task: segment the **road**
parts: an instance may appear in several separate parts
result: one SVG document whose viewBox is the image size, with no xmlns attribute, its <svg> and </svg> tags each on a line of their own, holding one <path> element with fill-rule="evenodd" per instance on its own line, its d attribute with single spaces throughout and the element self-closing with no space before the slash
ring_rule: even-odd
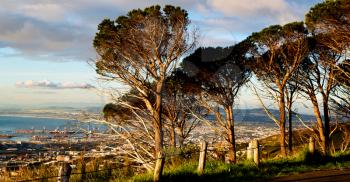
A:
<svg viewBox="0 0 350 182">
<path fill-rule="evenodd" d="M 350 168 L 345 168 L 343 169 L 323 170 L 308 172 L 298 174 L 294 175 L 279 177 L 268 181 L 279 182 L 289 182 L 293 181 L 308 182 L 327 182 L 331 181 L 344 182 L 349 182 L 350 180 Z"/>
</svg>

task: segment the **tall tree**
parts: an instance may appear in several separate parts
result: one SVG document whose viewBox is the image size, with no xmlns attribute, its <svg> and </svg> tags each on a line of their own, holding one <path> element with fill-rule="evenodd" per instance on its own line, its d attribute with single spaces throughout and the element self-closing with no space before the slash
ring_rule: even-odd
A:
<svg viewBox="0 0 350 182">
<path fill-rule="evenodd" d="M 288 83 L 291 79 L 301 63 L 307 54 L 308 49 L 307 44 L 307 31 L 302 22 L 294 22 L 284 25 L 285 26 L 276 25 L 268 27 L 257 33 L 253 33 L 248 39 L 251 41 L 253 46 L 249 53 L 255 58 L 255 61 L 250 65 L 255 74 L 258 78 L 273 96 L 278 104 L 279 110 L 279 120 L 277 123 L 280 128 L 280 144 L 282 157 L 287 155 L 286 149 L 285 134 L 286 112 L 285 114 L 286 104 L 286 94 L 288 90 L 287 87 Z"/>
<path fill-rule="evenodd" d="M 161 115 L 162 105 L 162 93 L 166 76 L 175 68 L 179 59 L 195 46 L 195 35 L 189 33 L 187 28 L 190 23 L 187 12 L 179 7 L 175 7 L 168 5 L 161 10 L 161 6 L 152 6 L 144 9 L 132 10 L 125 16 L 120 16 L 114 21 L 107 19 L 103 20 L 99 25 L 93 44 L 99 56 L 96 62 L 97 73 L 105 77 L 125 84 L 132 88 L 136 89 L 141 94 L 137 96 L 143 101 L 152 117 L 153 130 L 154 134 L 154 158 L 163 153 L 163 123 Z M 155 177 L 162 173 L 162 165 L 159 169 L 155 169 Z M 156 95 L 154 104 L 149 99 L 152 94 Z M 152 86 L 148 83 L 154 83 L 155 87 Z"/>
<path fill-rule="evenodd" d="M 219 48 L 199 48 L 190 56 L 184 59 L 183 68 L 188 75 L 191 75 L 193 80 L 196 80 L 197 86 L 200 90 L 201 94 L 201 104 L 216 116 L 216 124 L 223 129 L 225 138 L 229 144 L 229 161 L 232 163 L 236 163 L 236 147 L 234 125 L 234 105 L 236 102 L 240 88 L 250 79 L 250 70 L 245 66 L 246 56 L 246 49 L 250 47 L 246 44 L 249 42 L 241 42 L 240 44 L 225 48 L 217 47 Z M 224 112 L 224 115 L 221 111 L 221 108 Z"/>
<path fill-rule="evenodd" d="M 309 30 L 314 36 L 316 40 L 318 53 L 323 53 L 323 57 L 319 55 L 320 63 L 318 64 L 321 68 L 320 74 L 326 84 L 322 83 L 318 84 L 322 98 L 324 121 L 325 138 L 324 141 L 324 152 L 329 152 L 330 119 L 329 106 L 330 95 L 335 88 L 335 77 L 341 72 L 350 79 L 350 74 L 346 72 L 344 64 L 350 64 L 344 61 L 347 59 L 350 46 L 350 0 L 327 0 L 312 7 L 306 16 L 306 23 Z M 340 65 L 344 65 L 341 68 Z M 319 86 L 324 86 L 323 88 Z"/>
<path fill-rule="evenodd" d="M 338 65 L 334 65 L 337 70 L 337 74 L 342 74 L 337 78 L 345 78 L 350 79 L 350 74 L 347 68 L 350 68 L 350 62 L 347 60 L 349 56 L 350 40 L 350 0 L 328 0 L 314 6 L 306 15 L 306 23 L 311 32 L 318 37 L 318 42 L 324 46 L 332 50 L 342 57 Z M 342 83 L 339 83 L 341 86 L 342 91 L 346 87 L 346 83 L 344 79 L 341 79 Z M 340 94 L 335 94 L 336 97 L 343 97 L 344 92 L 336 92 Z"/>
<path fill-rule="evenodd" d="M 302 93 L 304 93 L 311 102 L 313 106 L 314 113 L 317 123 L 317 131 L 321 145 L 322 150 L 325 155 L 329 153 L 330 135 L 330 120 L 331 120 L 329 104 L 331 94 L 337 86 L 335 78 L 337 73 L 337 66 L 342 56 L 340 56 L 330 49 L 324 46 L 318 42 L 317 36 L 313 38 L 313 44 L 310 48 L 310 54 L 308 59 L 306 59 L 299 79 L 299 87 Z"/>
</svg>

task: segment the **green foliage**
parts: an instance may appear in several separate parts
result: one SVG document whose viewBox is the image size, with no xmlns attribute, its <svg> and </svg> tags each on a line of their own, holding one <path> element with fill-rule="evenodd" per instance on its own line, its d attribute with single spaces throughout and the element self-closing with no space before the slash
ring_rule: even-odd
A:
<svg viewBox="0 0 350 182">
<path fill-rule="evenodd" d="M 306 23 L 308 26 L 312 31 L 316 28 L 316 24 L 326 21 L 332 21 L 336 20 L 342 22 L 349 21 L 345 19 L 344 16 L 348 16 L 350 8 L 350 1 L 348 0 L 328 0 L 313 6 L 310 10 L 306 15 Z"/>
<path fill-rule="evenodd" d="M 184 73 L 191 79 L 188 79 L 191 85 L 199 90 L 203 91 L 213 98 L 218 95 L 218 98 L 222 98 L 222 100 L 214 100 L 222 105 L 232 105 L 234 98 L 239 90 L 249 79 L 251 75 L 251 71 L 247 66 L 247 62 L 249 59 L 246 55 L 249 48 L 248 43 L 244 41 L 229 47 L 215 47 L 199 48 L 192 54 L 184 59 L 181 66 Z"/>
<path fill-rule="evenodd" d="M 118 79 L 132 87 L 136 85 L 144 84 L 145 87 L 154 80 L 161 79 L 158 77 L 164 77 L 167 72 L 173 67 L 168 65 L 177 60 L 195 44 L 189 43 L 187 35 L 187 27 L 190 22 L 188 18 L 188 13 L 179 7 L 167 5 L 162 9 L 159 5 L 148 7 L 142 10 L 138 9 L 128 12 L 127 15 L 117 17 L 115 21 L 108 19 L 103 20 L 98 26 L 98 30 L 93 41 L 93 45 L 100 57 L 96 63 L 96 69 L 97 73 L 107 78 Z"/>
<path fill-rule="evenodd" d="M 272 25 L 268 27 L 263 29 L 259 32 L 254 32 L 248 39 L 254 42 L 256 42 L 264 44 L 271 42 L 271 43 L 276 42 L 280 39 L 282 28 L 282 26 L 278 25 Z"/>
<path fill-rule="evenodd" d="M 212 47 L 202 48 L 204 47 L 199 48 L 193 53 L 189 56 L 185 58 L 182 64 L 182 70 L 189 75 L 193 76 L 197 76 L 199 79 L 203 79 L 207 78 L 206 76 L 210 77 L 217 73 L 222 66 L 229 64 L 234 64 L 242 71 L 235 74 L 247 74 L 249 77 L 249 69 L 245 66 L 247 60 L 246 53 L 250 47 L 249 42 L 243 41 L 235 45 L 227 47 L 215 47 L 217 48 Z M 192 69 L 194 65 L 195 69 Z"/>
<path fill-rule="evenodd" d="M 175 26 L 176 22 L 180 20 L 179 17 L 186 22 L 185 25 L 189 25 L 188 13 L 184 10 L 179 7 L 175 7 L 170 5 L 166 5 L 163 9 L 163 13 L 161 10 L 161 7 L 158 5 L 148 7 L 143 10 L 139 9 L 135 9 L 128 12 L 126 16 L 120 16 L 116 18 L 115 22 L 109 19 L 103 20 L 98 26 L 99 33 L 97 33 L 93 43 L 94 47 L 98 48 L 105 43 L 120 43 L 118 42 L 111 42 L 107 40 L 116 40 L 115 38 L 122 40 L 121 34 L 122 35 L 131 28 L 140 28 L 140 29 L 144 28 L 143 23 L 145 19 L 150 18 L 154 18 L 161 19 L 161 21 L 166 23 L 171 26 Z"/>
<path fill-rule="evenodd" d="M 290 76 L 297 68 L 301 63 L 303 59 L 307 56 L 308 48 L 306 45 L 308 44 L 307 37 L 308 32 L 303 22 L 292 22 L 282 26 L 280 25 L 273 25 L 263 29 L 259 32 L 256 32 L 247 38 L 247 41 L 250 41 L 252 45 L 250 49 L 252 55 L 255 59 L 248 65 L 254 72 L 258 77 L 259 79 L 272 82 L 273 83 L 277 79 L 282 79 L 286 76 Z"/>
<path fill-rule="evenodd" d="M 302 34 L 307 35 L 308 32 L 305 26 L 304 27 L 304 22 L 292 22 L 284 25 L 283 26 L 279 25 L 272 25 L 268 27 L 263 29 L 259 32 L 255 32 L 250 36 L 246 39 L 248 40 L 255 43 L 256 46 L 261 46 L 261 48 L 266 48 L 265 52 L 266 51 L 270 51 L 273 49 L 277 49 L 281 47 L 280 45 L 291 43 L 294 41 L 296 41 L 298 37 L 302 38 L 302 36 L 298 36 L 298 34 Z M 294 38 L 291 40 L 290 42 L 290 38 Z"/>
</svg>

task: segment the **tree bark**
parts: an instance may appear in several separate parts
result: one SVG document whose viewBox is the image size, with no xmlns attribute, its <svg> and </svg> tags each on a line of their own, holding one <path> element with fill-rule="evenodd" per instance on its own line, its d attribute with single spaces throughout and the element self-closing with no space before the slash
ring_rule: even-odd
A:
<svg viewBox="0 0 350 182">
<path fill-rule="evenodd" d="M 286 147 L 285 138 L 286 138 L 285 133 L 285 123 L 282 124 L 281 122 L 280 129 L 280 145 L 281 155 L 284 157 L 288 156 L 287 155 Z"/>
<path fill-rule="evenodd" d="M 233 113 L 233 109 L 232 104 L 225 109 L 226 111 L 226 116 L 228 131 L 229 150 L 229 162 L 232 163 L 236 163 L 236 152 L 235 139 L 234 124 Z"/>
<path fill-rule="evenodd" d="M 325 156 L 327 148 L 326 142 L 326 138 L 323 123 L 321 114 L 319 108 L 317 100 L 316 95 L 312 94 L 309 94 L 310 98 L 313 105 L 314 110 L 314 114 L 316 118 L 317 123 L 319 132 L 319 137 L 321 141 L 321 146 L 323 150 L 323 153 Z"/>
<path fill-rule="evenodd" d="M 161 181 L 162 173 L 165 161 L 165 158 L 164 153 L 160 152 L 157 155 L 156 165 L 155 166 L 153 180 L 154 182 L 158 182 Z"/>
<path fill-rule="evenodd" d="M 154 137 L 155 139 L 155 151 L 154 155 L 157 160 L 157 165 L 155 166 L 154 175 L 154 180 L 159 182 L 162 175 L 162 174 L 164 163 L 164 159 L 159 159 L 159 156 L 163 157 L 164 153 L 163 152 L 163 132 L 161 116 L 162 104 L 162 97 L 161 92 L 163 87 L 164 79 L 162 79 L 157 83 L 156 88 L 156 97 L 155 108 L 153 114 Z"/>
<path fill-rule="evenodd" d="M 292 123 L 292 100 L 289 100 L 288 106 L 287 110 L 288 108 L 288 149 L 290 154 L 292 153 L 293 147 L 293 138 Z"/>
<path fill-rule="evenodd" d="M 328 98 L 327 96 L 323 96 L 323 105 L 324 121 L 324 127 L 325 143 L 324 145 L 325 149 L 325 153 L 327 156 L 330 152 L 330 122 L 329 109 L 328 102 Z"/>
<path fill-rule="evenodd" d="M 281 154 L 284 158 L 285 157 L 287 156 L 285 138 L 285 105 L 285 98 L 283 89 L 280 88 L 280 98 L 279 103 L 280 121 L 280 144 Z"/>
<path fill-rule="evenodd" d="M 163 151 L 163 133 L 162 122 L 161 113 L 162 101 L 162 97 L 161 93 L 163 86 L 163 80 L 161 80 L 157 83 L 156 88 L 156 98 L 155 107 L 153 115 L 153 122 L 155 137 L 155 152 L 154 154 L 156 158 L 158 154 L 158 153 Z"/>
</svg>

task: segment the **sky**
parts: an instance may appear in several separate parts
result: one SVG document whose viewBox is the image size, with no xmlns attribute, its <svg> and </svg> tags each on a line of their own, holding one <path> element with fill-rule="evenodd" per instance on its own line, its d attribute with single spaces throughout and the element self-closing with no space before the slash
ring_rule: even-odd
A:
<svg viewBox="0 0 350 182">
<path fill-rule="evenodd" d="M 17 107 L 28 107 L 50 105 L 62 105 L 66 106 L 79 105 L 94 105 L 108 102 L 109 98 L 104 91 L 107 86 L 97 75 L 91 63 L 97 56 L 92 46 L 92 42 L 97 29 L 97 25 L 105 18 L 114 19 L 119 16 L 124 15 L 130 10 L 158 4 L 162 6 L 168 4 L 179 6 L 188 11 L 191 22 L 191 27 L 199 30 L 200 37 L 199 46 L 227 46 L 235 44 L 251 34 L 273 24 L 283 24 L 294 21 L 302 21 L 306 12 L 314 5 L 322 0 L 190 0 L 180 0 L 176 1 L 170 0 L 85 0 L 0 0 L 0 108 Z M 258 104 L 248 91 L 244 89 L 240 103 L 243 107 L 257 107 Z M 115 88 L 121 90 L 122 86 Z"/>
</svg>

